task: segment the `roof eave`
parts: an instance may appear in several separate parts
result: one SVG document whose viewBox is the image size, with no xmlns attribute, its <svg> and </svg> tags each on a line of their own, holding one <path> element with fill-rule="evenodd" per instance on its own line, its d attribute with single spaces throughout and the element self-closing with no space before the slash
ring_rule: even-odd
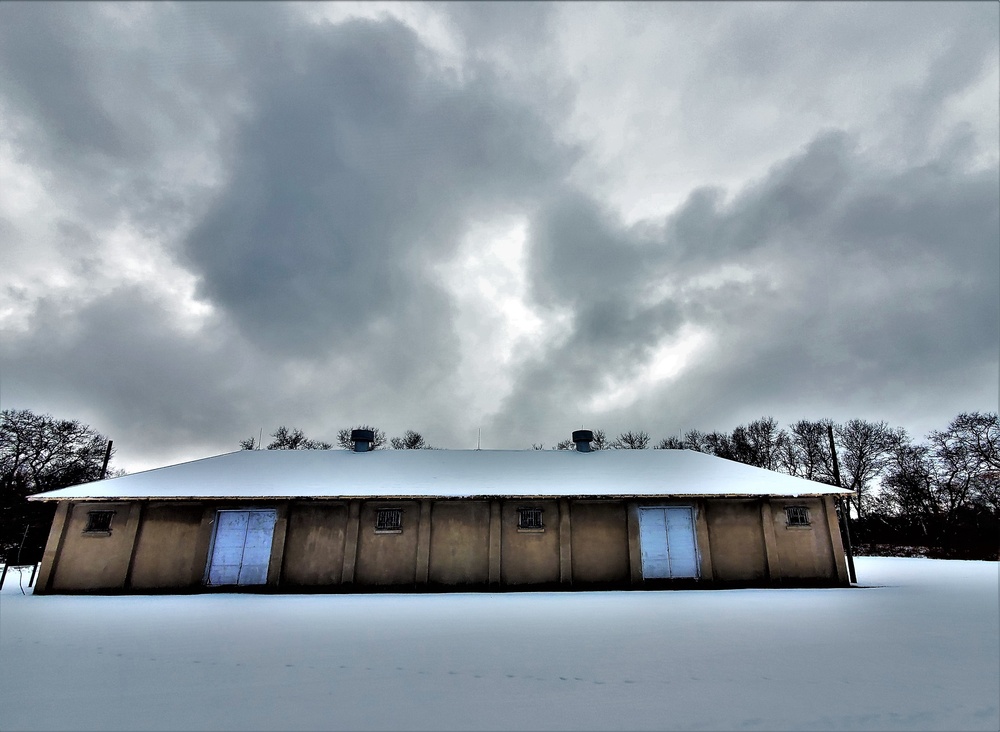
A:
<svg viewBox="0 0 1000 732">
<path fill-rule="evenodd" d="M 739 498 L 800 498 L 830 496 L 846 497 L 856 495 L 851 491 L 840 489 L 833 491 L 794 493 L 756 493 L 738 492 L 716 493 L 658 493 L 640 494 L 636 493 L 614 494 L 504 494 L 500 493 L 457 495 L 423 494 L 333 495 L 194 495 L 102 496 L 51 496 L 37 495 L 28 497 L 29 501 L 50 502 L 72 501 L 77 502 L 179 501 L 203 501 L 210 500 L 233 501 L 348 500 L 483 500 L 499 499 L 520 500 L 550 500 L 563 499 L 602 500 Z"/>
</svg>

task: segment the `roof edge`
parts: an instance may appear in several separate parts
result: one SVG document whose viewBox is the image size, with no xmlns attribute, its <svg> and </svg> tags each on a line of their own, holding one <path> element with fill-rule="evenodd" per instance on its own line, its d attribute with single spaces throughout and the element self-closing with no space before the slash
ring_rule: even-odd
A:
<svg viewBox="0 0 1000 732">
<path fill-rule="evenodd" d="M 742 498 L 777 498 L 781 499 L 817 497 L 830 495 L 843 497 L 854 496 L 855 492 L 844 489 L 836 489 L 832 491 L 806 492 L 796 494 L 778 493 L 711 493 L 613 494 L 512 494 L 498 493 L 459 495 L 420 494 L 340 495 L 272 495 L 249 496 L 245 495 L 159 496 L 81 496 L 61 497 L 29 496 L 27 500 L 43 502 L 119 502 L 142 501 L 206 501 L 211 500 L 252 502 L 257 501 L 288 501 L 297 500 L 306 501 L 329 500 L 341 501 L 356 500 L 452 500 L 527 499 L 550 500 L 562 499 L 601 500 L 636 500 L 682 498 L 689 499 Z"/>
</svg>

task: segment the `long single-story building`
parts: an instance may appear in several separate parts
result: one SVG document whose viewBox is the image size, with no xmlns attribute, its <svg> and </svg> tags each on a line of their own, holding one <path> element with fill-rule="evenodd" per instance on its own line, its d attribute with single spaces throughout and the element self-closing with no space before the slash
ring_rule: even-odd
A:
<svg viewBox="0 0 1000 732">
<path fill-rule="evenodd" d="M 356 450 L 252 450 L 236 452 L 34 495 L 31 500 L 58 502 L 36 585 L 36 593 L 150 593 L 216 591 L 338 592 L 634 588 L 766 586 L 845 586 L 850 584 L 835 503 L 850 491 L 686 450 L 590 450 L 590 432 L 574 432 L 577 450 L 369 450 L 369 433 L 357 432 Z"/>
</svg>

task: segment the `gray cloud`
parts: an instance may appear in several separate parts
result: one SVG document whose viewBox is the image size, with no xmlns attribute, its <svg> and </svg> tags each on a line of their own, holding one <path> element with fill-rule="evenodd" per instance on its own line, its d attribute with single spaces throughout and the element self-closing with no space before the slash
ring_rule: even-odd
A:
<svg viewBox="0 0 1000 732">
<path fill-rule="evenodd" d="M 558 411 L 580 414 L 581 407 L 618 375 L 639 377 L 647 370 L 653 346 L 686 322 L 709 330 L 715 342 L 681 378 L 626 406 L 628 416 L 610 411 L 604 418 L 670 434 L 680 426 L 723 427 L 768 411 L 788 420 L 808 415 L 821 404 L 845 418 L 852 411 L 891 419 L 895 404 L 923 391 L 937 393 L 944 378 L 957 397 L 995 387 L 981 379 L 1000 352 L 997 301 L 998 170 L 969 171 L 944 159 L 892 173 L 873 166 L 842 133 L 828 133 L 725 203 L 722 190 L 696 190 L 681 208 L 661 222 L 632 226 L 578 214 L 600 210 L 598 202 L 576 202 L 577 215 L 566 215 L 562 201 L 540 215 L 531 248 L 536 299 L 542 307 L 568 306 L 575 317 L 573 334 L 526 366 L 493 428 L 502 433 L 526 431 Z M 638 295 L 658 285 L 671 293 L 655 306 L 641 306 Z M 745 275 L 726 279 L 725 265 L 741 267 Z"/>
<path fill-rule="evenodd" d="M 657 256 L 635 232 L 625 232 L 600 202 L 577 191 L 566 190 L 551 200 L 533 220 L 530 239 L 531 257 L 529 274 L 534 297 L 540 304 L 571 303 L 586 305 L 587 301 L 603 300 L 607 296 L 627 298 L 634 294 L 634 287 L 637 280 L 650 274 L 645 268 L 656 264 Z M 624 287 L 632 292 L 621 292 Z"/>
<path fill-rule="evenodd" d="M 739 6 L 450 3 L 421 10 L 440 20 L 459 63 L 399 19 L 307 21 L 309 7 L 272 3 L 144 5 L 2 3 L 0 7 L 0 151 L 29 181 L 0 200 L 0 233 L 9 269 L 0 275 L 1 321 L 2 403 L 86 419 L 151 462 L 229 449 L 250 433 L 288 423 L 324 440 L 351 422 L 372 421 L 392 433 L 416 427 L 436 446 L 473 447 L 478 425 L 489 448 L 563 439 L 573 427 L 642 428 L 659 437 L 683 428 L 724 429 L 767 412 L 785 421 L 810 416 L 887 418 L 920 434 L 964 409 L 995 409 L 998 342 L 998 182 L 995 97 L 979 99 L 997 72 L 998 14 L 985 4 Z M 658 383 L 650 376 L 661 347 L 692 331 L 706 338 L 682 372 Z M 487 267 L 471 268 L 487 285 L 458 294 L 443 271 L 478 252 L 511 268 L 492 280 Z M 471 236 L 512 225 L 526 223 L 524 251 Z M 471 342 L 501 353 L 507 370 L 468 369 Z M 526 309 L 543 325 L 517 341 L 515 314 Z M 519 306 L 480 323 L 463 306 L 496 314 L 512 298 Z M 483 415 L 468 405 L 484 392 L 500 409 Z M 469 340 L 459 321 L 483 330 Z"/>
<path fill-rule="evenodd" d="M 36 301 L 31 331 L 5 334 L 1 363 L 4 374 L 17 374 L 17 393 L 13 399 L 8 391 L 5 402 L 90 421 L 115 439 L 118 445 L 134 451 L 168 455 L 177 444 L 200 439 L 211 443 L 218 439 L 219 425 L 240 424 L 247 393 L 234 375 L 239 373 L 247 352 L 220 323 L 196 333 L 187 333 L 173 324 L 165 308 L 142 291 L 126 286 L 84 306 L 71 309 L 49 298 Z"/>
<path fill-rule="evenodd" d="M 185 243 L 187 258 L 202 275 L 202 293 L 230 311 L 249 337 L 299 353 L 318 353 L 333 344 L 353 348 L 372 336 L 371 324 L 398 320 L 401 333 L 422 322 L 428 350 L 442 345 L 434 327 L 448 329 L 447 305 L 426 272 L 428 266 L 451 255 L 468 220 L 493 216 L 530 202 L 566 169 L 572 157 L 530 111 L 497 94 L 488 77 L 457 84 L 435 70 L 412 30 L 395 21 L 374 22 L 358 20 L 320 31 L 301 28 L 284 40 L 292 58 L 277 66 L 248 70 L 255 80 L 250 118 L 237 132 L 235 161 L 228 183 L 209 212 Z"/>
<path fill-rule="evenodd" d="M 195 29 L 203 44 L 193 56 L 205 65 L 200 79 L 190 60 L 170 55 L 170 41 L 155 52 L 159 90 L 153 99 L 136 78 L 123 75 L 109 119 L 115 125 L 137 115 L 144 122 L 133 134 L 161 133 L 155 157 L 142 155 L 143 146 L 108 148 L 84 164 L 49 145 L 59 132 L 42 127 L 37 139 L 19 140 L 32 162 L 57 174 L 65 201 L 78 203 L 55 215 L 51 245 L 67 259 L 75 275 L 87 279 L 116 264 L 100 254 L 99 229 L 123 218 L 198 276 L 200 299 L 217 313 L 193 332 L 176 325 L 171 302 L 131 285 L 89 298 L 54 292 L 34 303 L 29 328 L 6 339 L 5 372 L 19 374 L 15 388 L 5 387 L 5 402 L 54 410 L 62 400 L 70 413 L 95 413 L 126 431 L 141 428 L 143 451 L 199 438 L 202 445 L 232 446 L 248 427 L 295 423 L 327 436 L 350 419 L 370 420 L 395 411 L 400 428 L 425 425 L 440 429 L 447 444 L 460 405 L 450 404 L 458 356 L 452 304 L 433 267 L 449 258 L 470 225 L 524 207 L 564 175 L 574 155 L 529 108 L 504 95 L 485 67 L 460 82 L 443 71 L 409 28 L 393 20 L 310 26 L 282 6 L 254 5 L 235 13 L 225 6 L 180 6 L 165 14 L 132 19 L 150 37 Z M 220 162 L 223 181 L 204 207 L 204 182 L 171 178 L 170 153 L 192 154 Z M 77 106 L 100 108 L 101 67 L 92 48 L 75 49 L 72 64 L 82 78 Z M 234 103 L 206 100 L 205 128 L 186 141 L 192 104 L 220 91 L 223 79 L 232 80 Z M 23 114 L 42 116 L 54 109 L 43 85 L 30 105 L 9 96 Z M 118 43 L 106 50 L 125 67 L 142 56 Z M 412 422 L 403 404 L 431 404 L 440 412 Z M 68 21 L 92 30 L 102 22 L 93 9 Z M 228 140 L 216 150 L 198 148 L 224 129 Z M 32 21 L 57 31 L 64 19 L 37 15 Z M 185 220 L 204 210 L 193 231 L 178 237 Z M 29 45 L 21 50 L 29 70 L 39 54 Z M 70 125 L 77 109 L 61 111 L 61 122 Z M 67 358 L 76 366 L 63 377 Z"/>
<path fill-rule="evenodd" d="M 7 99 L 45 131 L 31 141 L 36 145 L 46 145 L 49 155 L 90 154 L 118 157 L 135 148 L 135 142 L 102 106 L 93 86 L 89 67 L 96 58 L 91 49 L 86 49 L 86 34 L 79 31 L 90 26 L 93 12 L 84 5 L 10 3 L 4 10 L 0 47 L 0 74 Z"/>
</svg>

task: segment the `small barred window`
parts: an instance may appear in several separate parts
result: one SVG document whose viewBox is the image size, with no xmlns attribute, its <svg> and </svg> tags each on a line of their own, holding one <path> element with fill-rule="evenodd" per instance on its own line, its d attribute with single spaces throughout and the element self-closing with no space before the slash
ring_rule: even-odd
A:
<svg viewBox="0 0 1000 732">
<path fill-rule="evenodd" d="M 809 514 L 807 508 L 800 506 L 785 507 L 786 517 L 786 524 L 789 526 L 810 526 Z"/>
<path fill-rule="evenodd" d="M 111 532 L 111 526 L 115 511 L 107 510 L 88 511 L 88 516 L 87 523 L 84 529 L 84 533 L 99 533 L 106 534 Z"/>
<path fill-rule="evenodd" d="M 402 528 L 402 509 L 398 508 L 385 508 L 383 509 L 376 509 L 375 526 L 375 531 L 380 532 L 401 532 Z"/>
<path fill-rule="evenodd" d="M 529 508 L 518 508 L 518 529 L 539 530 L 544 528 L 542 520 L 542 508 L 531 507 Z"/>
</svg>

